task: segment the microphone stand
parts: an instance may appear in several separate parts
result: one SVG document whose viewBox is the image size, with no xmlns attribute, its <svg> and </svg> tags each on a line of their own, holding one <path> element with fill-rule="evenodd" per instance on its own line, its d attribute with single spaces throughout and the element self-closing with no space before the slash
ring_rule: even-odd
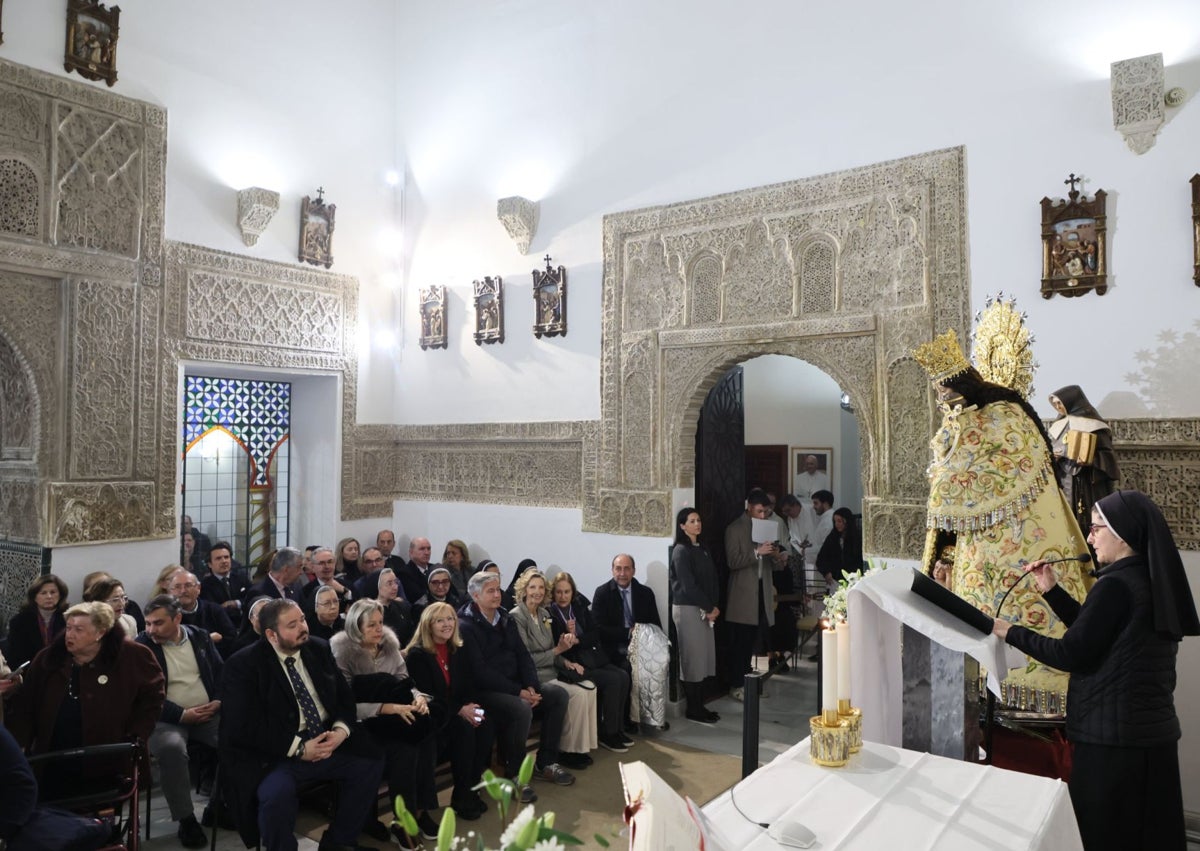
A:
<svg viewBox="0 0 1200 851">
<path fill-rule="evenodd" d="M 1047 560 L 1046 565 L 1075 561 L 1086 564 L 1092 561 L 1091 553 L 1085 553 L 1080 555 Z M 999 618 L 1005 603 L 1012 592 L 1026 576 L 1030 575 L 1031 571 L 1026 570 L 1013 584 L 1005 593 L 996 611 L 995 617 Z"/>
</svg>

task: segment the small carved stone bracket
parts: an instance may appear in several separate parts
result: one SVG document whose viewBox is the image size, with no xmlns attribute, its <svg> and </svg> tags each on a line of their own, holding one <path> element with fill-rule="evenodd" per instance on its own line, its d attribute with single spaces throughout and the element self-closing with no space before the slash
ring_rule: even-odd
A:
<svg viewBox="0 0 1200 851">
<path fill-rule="evenodd" d="M 473 287 L 475 310 L 475 326 L 474 339 L 477 345 L 499 343 L 504 343 L 504 325 L 503 284 L 500 276 L 473 281 Z"/>
<path fill-rule="evenodd" d="M 556 269 L 552 267 L 550 255 L 545 255 L 546 266 L 545 270 L 532 270 L 533 284 L 532 294 L 535 305 L 535 322 L 533 326 L 533 333 L 537 338 L 559 336 L 565 337 L 567 333 L 567 291 L 566 268 L 560 265 Z"/>
<path fill-rule="evenodd" d="M 251 187 L 238 191 L 237 221 L 245 246 L 255 246 L 259 237 L 266 229 L 279 207 L 280 193 L 258 187 Z"/>
<path fill-rule="evenodd" d="M 513 239 L 521 254 L 527 254 L 538 225 L 540 209 L 540 202 L 534 202 L 520 196 L 512 196 L 498 200 L 497 211 L 499 220 L 505 227 L 509 235 Z"/>
<path fill-rule="evenodd" d="M 1111 91 L 1114 128 L 1123 136 L 1129 149 L 1136 154 L 1144 154 L 1153 146 L 1158 133 L 1165 121 L 1164 80 L 1163 54 L 1157 53 L 1111 63 Z"/>
<path fill-rule="evenodd" d="M 1043 270 L 1041 282 L 1041 294 L 1046 300 L 1058 294 L 1068 297 L 1077 297 L 1093 290 L 1100 296 L 1107 292 L 1106 191 L 1097 189 L 1092 199 L 1082 196 L 1076 185 L 1082 180 L 1073 173 L 1063 182 L 1070 187 L 1067 200 L 1044 197 L 1041 201 Z"/>
<path fill-rule="evenodd" d="M 316 199 L 306 196 L 302 199 L 300 218 L 300 240 L 298 257 L 300 261 L 316 265 L 322 265 L 327 269 L 332 266 L 332 234 L 334 230 L 336 205 L 324 203 L 323 188 L 318 188 Z"/>
<path fill-rule="evenodd" d="M 435 285 L 427 288 L 421 288 L 419 292 L 420 302 L 421 333 L 419 343 L 422 349 L 438 348 L 447 349 L 446 312 L 446 289 L 444 285 Z"/>
</svg>

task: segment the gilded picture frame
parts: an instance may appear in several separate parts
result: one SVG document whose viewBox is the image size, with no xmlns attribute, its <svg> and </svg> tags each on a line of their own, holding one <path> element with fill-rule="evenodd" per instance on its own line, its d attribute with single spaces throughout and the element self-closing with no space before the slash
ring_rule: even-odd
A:
<svg viewBox="0 0 1200 851">
<path fill-rule="evenodd" d="M 1200 287 L 1200 173 L 1196 173 L 1190 180 L 1192 192 L 1193 251 L 1193 278 L 1195 286 Z"/>
<path fill-rule="evenodd" d="M 834 453 L 831 447 L 816 448 L 791 446 L 789 450 L 789 484 L 793 492 L 802 502 L 811 499 L 812 493 L 818 490 L 833 490 L 834 473 L 833 458 Z M 814 466 L 808 461 L 810 457 L 817 460 Z M 805 473 L 805 478 L 801 480 L 800 475 Z"/>
<path fill-rule="evenodd" d="M 1107 258 L 1106 203 L 1107 192 L 1098 189 L 1090 200 L 1075 187 L 1081 181 L 1073 172 L 1065 182 L 1070 188 L 1067 201 L 1045 197 L 1041 200 L 1043 269 L 1040 294 L 1046 299 L 1059 295 L 1076 298 L 1092 290 L 1103 296 L 1107 290 L 1108 265 Z"/>
<path fill-rule="evenodd" d="M 74 72 L 86 79 L 105 82 L 111 88 L 117 80 L 116 58 L 119 29 L 120 8 L 115 6 L 110 10 L 102 3 L 85 0 L 68 0 L 67 8 L 64 68 L 68 73 Z"/>
<path fill-rule="evenodd" d="M 422 350 L 447 348 L 447 322 L 446 287 L 441 284 L 419 289 L 421 331 L 419 343 Z"/>
<path fill-rule="evenodd" d="M 315 265 L 330 268 L 333 262 L 332 249 L 332 236 L 335 226 L 336 204 L 326 204 L 323 198 L 323 188 L 318 188 L 316 199 L 307 196 L 303 197 L 300 210 L 300 227 L 298 257 L 299 261 Z"/>
<path fill-rule="evenodd" d="M 550 255 L 545 255 L 546 266 L 545 270 L 532 270 L 535 323 L 533 325 L 533 334 L 539 339 L 543 337 L 567 336 L 567 281 L 566 268 L 560 265 L 556 268 L 552 267 Z"/>
<path fill-rule="evenodd" d="M 503 283 L 500 276 L 473 281 L 475 313 L 475 324 L 474 339 L 477 345 L 499 343 L 504 343 Z"/>
</svg>

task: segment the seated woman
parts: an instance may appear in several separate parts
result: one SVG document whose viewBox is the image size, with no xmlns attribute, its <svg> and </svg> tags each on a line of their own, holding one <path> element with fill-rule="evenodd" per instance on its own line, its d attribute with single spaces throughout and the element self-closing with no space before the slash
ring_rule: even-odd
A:
<svg viewBox="0 0 1200 851">
<path fill-rule="evenodd" d="M 848 508 L 842 507 L 835 510 L 833 516 L 833 528 L 823 543 L 817 557 L 816 563 L 818 571 L 826 578 L 827 585 L 834 586 L 847 574 L 862 571 L 862 549 L 861 534 L 857 527 L 853 512 Z"/>
<path fill-rule="evenodd" d="M 123 584 L 118 580 L 110 578 L 96 580 L 83 594 L 84 603 L 95 601 L 105 603 L 113 609 L 117 621 L 124 630 L 126 638 L 132 640 L 138 633 L 136 622 L 132 615 L 125 612 L 126 603 L 128 599 Z"/>
<path fill-rule="evenodd" d="M 328 641 L 344 629 L 345 620 L 340 611 L 340 600 L 335 589 L 330 586 L 321 586 L 315 593 L 312 599 L 312 608 L 305 612 L 311 635 Z"/>
<path fill-rule="evenodd" d="M 376 599 L 382 606 L 384 624 L 394 631 L 401 645 L 406 645 L 415 633 L 416 625 L 409 602 L 400 597 L 400 581 L 391 568 L 385 568 L 378 573 L 378 589 Z"/>
<path fill-rule="evenodd" d="M 330 646 L 339 668 L 354 692 L 358 718 L 382 747 L 386 760 L 386 774 L 390 797 L 402 796 L 406 807 L 414 814 L 425 840 L 437 839 L 438 825 L 428 812 L 438 807 L 434 776 L 436 753 L 435 730 L 427 702 L 420 693 L 415 692 L 395 632 L 384 624 L 383 606 L 378 600 L 357 600 L 346 614 L 345 629 L 333 637 Z M 394 834 L 403 847 L 406 838 L 402 832 Z"/>
<path fill-rule="evenodd" d="M 131 631 L 127 629 L 127 637 L 132 638 L 145 628 L 144 616 L 136 600 L 129 596 L 126 592 L 123 610 L 123 614 L 130 615 L 135 625 L 135 629 Z M 82 585 L 82 592 L 81 599 L 87 601 L 94 598 L 88 596 L 91 588 L 98 581 L 115 579 L 108 571 L 94 571 L 85 575 Z"/>
<path fill-rule="evenodd" d="M 463 541 L 455 539 L 448 542 L 443 552 L 442 566 L 448 571 L 455 596 L 459 599 L 464 600 L 468 599 L 467 588 L 467 582 L 477 568 L 472 565 L 467 546 Z"/>
<path fill-rule="evenodd" d="M 150 595 L 147 599 L 152 599 L 160 595 L 170 594 L 170 587 L 173 576 L 179 571 L 183 569 L 180 564 L 168 564 L 162 568 L 157 576 L 154 586 Z"/>
<path fill-rule="evenodd" d="M 65 583 L 53 574 L 47 574 L 34 580 L 27 588 L 25 605 L 9 620 L 7 656 L 9 662 L 14 668 L 32 659 L 41 650 L 52 643 L 65 627 L 64 612 L 68 605 L 67 599 L 68 589 Z"/>
<path fill-rule="evenodd" d="M 412 603 L 412 617 L 418 621 L 425 607 L 437 602 L 444 602 L 457 609 L 462 605 L 462 598 L 458 594 L 452 582 L 451 572 L 443 567 L 437 567 L 429 571 L 426 580 L 426 593 Z"/>
<path fill-rule="evenodd" d="M 20 744 L 31 754 L 78 747 L 138 740 L 144 747 L 159 718 L 165 695 L 163 673 L 149 648 L 125 639 L 123 629 L 116 624 L 113 610 L 103 602 L 80 603 L 66 610 L 64 632 L 25 670 L 23 687 L 10 699 L 6 723 Z M 42 784 L 53 789 L 46 797 L 61 797 L 78 787 L 81 778 L 56 774 L 48 768 Z"/>
<path fill-rule="evenodd" d="M 599 744 L 608 750 L 620 753 L 625 752 L 634 742 L 624 734 L 623 711 L 629 696 L 631 682 L 629 673 L 611 663 L 602 647 L 599 634 L 587 604 L 580 600 L 574 579 L 568 572 L 561 571 L 555 575 L 552 584 L 553 599 L 549 609 L 552 621 L 553 638 L 556 646 L 565 632 L 574 635 L 577 644 L 560 656 L 566 665 L 576 665 L 578 673 L 595 684 L 600 712 L 600 727 Z"/>
<path fill-rule="evenodd" d="M 582 666 L 567 659 L 564 654 L 579 644 L 573 633 L 563 633 L 556 642 L 549 613 L 546 608 L 547 586 L 544 575 L 535 568 L 527 568 L 519 577 L 514 590 L 518 603 L 511 612 L 519 634 L 534 662 L 540 683 L 553 682 L 567 692 L 569 699 L 560 744 L 560 763 L 568 768 L 584 769 L 593 761 L 587 752 L 598 747 L 596 685 L 585 678 Z"/>
<path fill-rule="evenodd" d="M 422 611 L 416 634 L 406 650 L 408 669 L 416 687 L 430 698 L 433 708 L 441 710 L 448 720 L 437 736 L 439 759 L 448 756 L 451 763 L 454 783 L 450 805 L 460 819 L 475 820 L 488 810 L 485 801 L 473 789 L 490 761 L 494 738 L 493 724 L 484 716 L 482 707 L 473 701 L 474 686 L 465 654 L 458 652 L 462 645 L 455 608 L 444 602 L 433 602 Z"/>
<path fill-rule="evenodd" d="M 344 584 L 352 585 L 364 575 L 359 564 L 360 545 L 356 538 L 348 537 L 340 540 L 335 548 L 336 561 L 334 573 Z"/>
</svg>

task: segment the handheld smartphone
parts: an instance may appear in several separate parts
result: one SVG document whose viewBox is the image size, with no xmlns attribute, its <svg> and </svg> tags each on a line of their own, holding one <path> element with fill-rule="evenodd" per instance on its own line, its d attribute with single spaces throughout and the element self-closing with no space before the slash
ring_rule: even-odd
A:
<svg viewBox="0 0 1200 851">
<path fill-rule="evenodd" d="M 3 677 L 10 680 L 15 679 L 21 675 L 29 666 L 32 660 L 27 660 L 15 669 Z"/>
</svg>

